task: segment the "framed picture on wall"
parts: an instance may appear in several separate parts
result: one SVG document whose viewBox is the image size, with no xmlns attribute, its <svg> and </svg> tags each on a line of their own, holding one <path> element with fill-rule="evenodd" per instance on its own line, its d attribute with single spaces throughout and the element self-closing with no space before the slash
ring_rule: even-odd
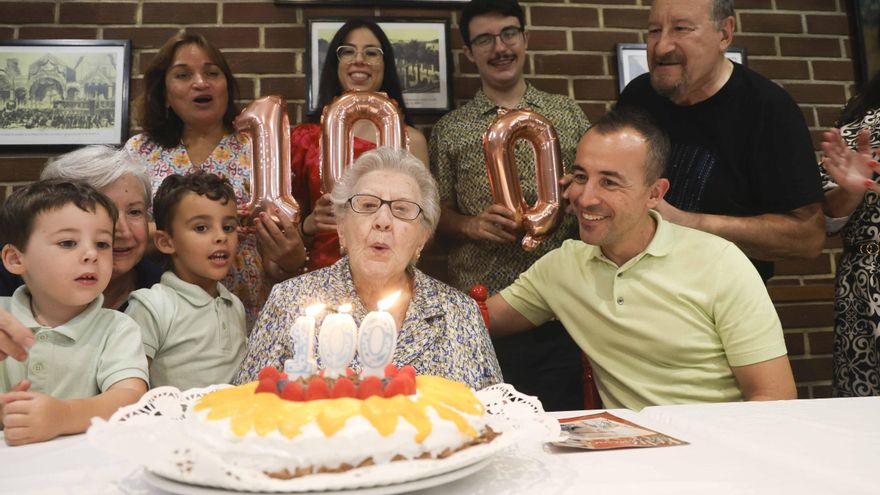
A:
<svg viewBox="0 0 880 495">
<path fill-rule="evenodd" d="M 450 111 L 452 102 L 449 33 L 448 20 L 434 19 L 413 19 L 409 20 L 382 20 L 377 22 L 389 38 L 394 50 L 395 63 L 402 87 L 404 101 L 408 111 L 415 113 L 434 113 Z M 328 53 L 329 44 L 335 34 L 345 21 L 341 19 L 324 19 L 308 21 L 307 74 L 307 109 L 310 114 L 318 113 L 318 93 L 321 70 L 327 57 L 337 55 Z"/>
<path fill-rule="evenodd" d="M 130 40 L 7 40 L 0 42 L 0 145 L 50 145 L 124 144 L 128 128 L 128 119 L 130 66 Z"/>
<path fill-rule="evenodd" d="M 851 0 L 852 6 L 852 11 L 850 16 L 854 41 L 854 59 L 859 80 L 863 84 L 870 80 L 873 75 L 880 71 L 880 0 Z"/>
<path fill-rule="evenodd" d="M 644 73 L 648 72 L 647 53 L 646 44 L 638 44 L 618 43 L 617 46 L 619 89 L 621 93 L 629 82 Z M 747 56 L 745 48 L 728 47 L 726 55 L 729 59 L 742 65 L 747 65 Z"/>
</svg>

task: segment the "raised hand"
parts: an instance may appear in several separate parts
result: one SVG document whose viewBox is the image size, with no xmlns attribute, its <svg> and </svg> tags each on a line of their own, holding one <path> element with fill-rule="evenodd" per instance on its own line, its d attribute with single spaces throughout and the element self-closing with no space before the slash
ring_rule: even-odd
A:
<svg viewBox="0 0 880 495">
<path fill-rule="evenodd" d="M 821 144 L 824 154 L 822 161 L 822 166 L 837 185 L 852 194 L 863 195 L 868 189 L 880 193 L 880 186 L 873 179 L 874 170 L 877 170 L 878 164 L 872 157 L 872 150 L 869 143 L 870 135 L 867 129 L 861 129 L 857 136 L 856 147 L 855 151 L 849 148 L 837 129 L 831 129 L 823 134 L 823 140 Z"/>
<path fill-rule="evenodd" d="M 477 216 L 469 218 L 465 226 L 465 234 L 470 238 L 476 240 L 485 240 L 502 243 L 507 242 L 515 242 L 518 238 L 518 231 L 519 226 L 515 219 L 515 213 L 504 206 L 493 204 Z"/>
</svg>

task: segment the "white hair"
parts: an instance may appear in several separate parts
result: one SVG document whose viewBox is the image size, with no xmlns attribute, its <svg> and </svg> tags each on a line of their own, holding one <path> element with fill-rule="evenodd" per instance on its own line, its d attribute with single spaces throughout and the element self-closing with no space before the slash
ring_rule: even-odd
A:
<svg viewBox="0 0 880 495">
<path fill-rule="evenodd" d="M 126 150 L 104 145 L 90 145 L 78 149 L 49 160 L 41 173 L 40 179 L 59 179 L 86 183 L 99 190 L 110 185 L 122 177 L 129 174 L 135 177 L 141 185 L 145 204 L 149 209 L 152 196 L 152 188 L 145 164 L 130 155 Z"/>
<path fill-rule="evenodd" d="M 355 187 L 362 177 L 370 172 L 386 170 L 401 173 L 411 177 L 417 184 L 421 197 L 419 204 L 422 209 L 422 223 L 429 233 L 433 234 L 439 221 L 440 213 L 439 193 L 436 182 L 424 164 L 410 152 L 404 149 L 398 150 L 387 147 L 380 147 L 362 154 L 344 174 L 341 180 L 335 186 L 331 194 L 335 214 L 341 218 L 347 214 L 347 204 L 350 197 L 356 193 Z"/>
</svg>

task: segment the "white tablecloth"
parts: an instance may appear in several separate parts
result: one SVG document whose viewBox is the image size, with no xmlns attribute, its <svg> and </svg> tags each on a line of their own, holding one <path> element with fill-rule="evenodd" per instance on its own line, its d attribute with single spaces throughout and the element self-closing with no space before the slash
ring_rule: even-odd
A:
<svg viewBox="0 0 880 495">
<path fill-rule="evenodd" d="M 420 495 L 475 494 L 684 494 L 878 494 L 880 486 L 876 473 L 880 470 L 880 397 L 869 398 L 650 407 L 638 413 L 614 409 L 614 414 L 689 442 L 686 446 L 608 451 L 563 450 L 535 443 L 522 442 L 496 456 L 486 468 L 461 480 L 419 492 Z M 109 493 L 162 494 L 145 481 L 139 467 L 114 459 L 91 447 L 82 434 L 41 444 L 12 448 L 0 445 L 0 493 L 93 494 Z M 563 417 L 585 414 L 580 411 L 555 415 Z"/>
</svg>

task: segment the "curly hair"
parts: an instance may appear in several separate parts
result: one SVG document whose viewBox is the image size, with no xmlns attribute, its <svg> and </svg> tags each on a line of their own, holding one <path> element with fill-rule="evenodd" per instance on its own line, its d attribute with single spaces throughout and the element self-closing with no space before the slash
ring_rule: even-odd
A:
<svg viewBox="0 0 880 495">
<path fill-rule="evenodd" d="M 190 174 L 185 175 L 173 174 L 166 177 L 157 190 L 153 202 L 153 214 L 157 230 L 168 231 L 174 217 L 176 210 L 186 193 L 192 192 L 215 201 L 221 201 L 224 205 L 231 201 L 235 203 L 235 196 L 234 191 L 228 180 L 216 174 L 207 172 L 203 170 L 198 170 Z"/>
</svg>

